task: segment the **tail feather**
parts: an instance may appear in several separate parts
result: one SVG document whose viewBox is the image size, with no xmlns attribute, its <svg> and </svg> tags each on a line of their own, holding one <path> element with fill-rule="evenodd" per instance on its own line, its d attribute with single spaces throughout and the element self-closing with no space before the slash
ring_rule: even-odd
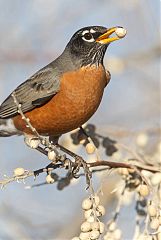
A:
<svg viewBox="0 0 161 240">
<path fill-rule="evenodd" d="M 1 119 L 0 117 L 0 137 L 8 137 L 14 135 L 20 135 L 20 133 L 15 127 L 12 119 Z"/>
</svg>

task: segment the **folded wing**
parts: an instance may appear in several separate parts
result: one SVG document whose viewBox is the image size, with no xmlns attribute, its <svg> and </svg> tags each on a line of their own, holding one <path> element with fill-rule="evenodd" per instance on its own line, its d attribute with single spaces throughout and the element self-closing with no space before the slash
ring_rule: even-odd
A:
<svg viewBox="0 0 161 240">
<path fill-rule="evenodd" d="M 51 64 L 47 66 L 40 70 L 30 78 L 16 88 L 13 92 L 19 104 L 20 103 L 21 104 L 21 108 L 24 113 L 31 110 L 35 108 L 43 105 L 49 101 L 59 90 L 60 86 L 59 74 L 57 70 L 58 69 L 53 68 Z M 11 93 L 8 97 L 2 104 L 0 107 L 0 118 L 10 118 L 18 114 L 17 107 L 15 103 Z"/>
</svg>

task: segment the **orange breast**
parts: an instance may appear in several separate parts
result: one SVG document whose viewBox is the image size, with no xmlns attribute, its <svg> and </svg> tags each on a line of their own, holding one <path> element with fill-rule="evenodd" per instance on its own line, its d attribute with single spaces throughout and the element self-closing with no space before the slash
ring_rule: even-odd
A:
<svg viewBox="0 0 161 240">
<path fill-rule="evenodd" d="M 102 98 L 103 92 L 108 80 L 105 73 L 104 68 L 101 66 L 97 68 L 95 67 L 83 67 L 81 70 L 73 72 L 69 72 L 63 75 L 61 79 L 60 91 L 46 104 L 27 113 L 25 113 L 25 116 L 30 119 L 32 126 L 35 127 L 39 134 L 46 135 L 51 135 L 56 136 L 70 131 L 80 126 L 84 123 L 94 114 L 98 107 Z M 23 121 L 20 115 L 13 118 L 15 127 L 21 131 L 28 133 L 31 133 L 30 129 L 26 127 L 24 120 Z"/>
</svg>

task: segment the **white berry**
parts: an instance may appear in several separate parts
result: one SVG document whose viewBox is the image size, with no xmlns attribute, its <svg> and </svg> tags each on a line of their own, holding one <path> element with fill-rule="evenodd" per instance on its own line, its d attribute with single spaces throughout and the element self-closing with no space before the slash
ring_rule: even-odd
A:
<svg viewBox="0 0 161 240">
<path fill-rule="evenodd" d="M 50 184 L 54 183 L 55 181 L 51 176 L 50 174 L 46 176 L 46 182 Z"/>
<path fill-rule="evenodd" d="M 35 149 L 39 146 L 40 142 L 40 140 L 36 138 L 25 137 L 24 142 L 25 140 L 26 145 L 34 149 Z"/>
<path fill-rule="evenodd" d="M 94 198 L 95 205 L 98 206 L 100 202 L 100 198 L 96 195 L 92 198 Z"/>
<path fill-rule="evenodd" d="M 95 222 L 91 223 L 91 226 L 92 230 L 99 230 L 100 228 L 100 223 L 98 222 Z"/>
<path fill-rule="evenodd" d="M 89 199 L 85 199 L 82 203 L 82 209 L 87 210 L 91 209 L 92 207 L 92 201 L 88 198 Z"/>
<path fill-rule="evenodd" d="M 104 206 L 100 205 L 97 207 L 97 211 L 96 212 L 98 217 L 101 216 L 105 215 L 105 210 Z"/>
<path fill-rule="evenodd" d="M 90 239 L 93 240 L 98 239 L 100 235 L 100 232 L 96 230 L 92 230 L 90 233 Z"/>
<path fill-rule="evenodd" d="M 92 209 L 88 209 L 90 210 L 86 210 L 84 213 L 85 220 L 86 219 L 87 219 L 92 216 Z"/>
<path fill-rule="evenodd" d="M 79 236 L 80 240 L 85 240 L 89 239 L 90 235 L 90 233 L 88 232 L 81 232 Z"/>
<path fill-rule="evenodd" d="M 14 176 L 20 176 L 24 174 L 25 172 L 24 168 L 17 168 L 15 169 L 14 170 Z"/>
<path fill-rule="evenodd" d="M 82 223 L 81 227 L 81 231 L 84 232 L 89 232 L 91 229 L 91 224 L 88 222 L 86 221 Z"/>
<path fill-rule="evenodd" d="M 161 216 L 158 217 L 160 226 L 161 226 Z"/>
<path fill-rule="evenodd" d="M 56 154 L 54 150 L 49 150 L 48 153 L 48 159 L 52 161 L 56 160 Z"/>
<path fill-rule="evenodd" d="M 129 175 L 129 172 L 127 168 L 118 168 L 118 173 L 121 175 Z"/>
<path fill-rule="evenodd" d="M 101 234 L 105 231 L 105 224 L 103 222 L 99 222 L 100 226 L 99 230 Z"/>
<path fill-rule="evenodd" d="M 152 220 L 150 224 L 151 229 L 156 230 L 157 230 L 157 229 L 159 226 L 159 220 L 156 218 L 152 219 Z"/>
<path fill-rule="evenodd" d="M 91 217 L 87 218 L 87 221 L 91 223 L 93 223 L 95 220 L 94 216 L 89 216 Z"/>
<path fill-rule="evenodd" d="M 111 222 L 109 226 L 109 230 L 113 232 L 116 228 L 116 224 L 113 220 L 113 222 Z"/>
<path fill-rule="evenodd" d="M 120 229 L 116 229 L 114 232 L 114 236 L 115 240 L 120 240 L 121 238 L 122 233 Z"/>
<path fill-rule="evenodd" d="M 38 139 L 31 139 L 30 142 L 30 147 L 34 149 L 35 149 L 39 146 L 40 142 L 40 140 Z"/>
<path fill-rule="evenodd" d="M 136 141 L 137 145 L 141 147 L 145 147 L 147 145 L 148 141 L 148 135 L 145 133 L 141 133 L 137 136 Z"/>
<path fill-rule="evenodd" d="M 159 232 L 157 236 L 157 239 L 160 240 L 161 240 L 161 232 Z"/>
<path fill-rule="evenodd" d="M 139 235 L 137 239 L 138 240 L 146 240 L 144 239 L 148 240 L 152 240 L 152 236 L 151 236 L 143 233 Z"/>
<path fill-rule="evenodd" d="M 155 217 L 157 214 L 157 210 L 155 206 L 151 205 L 149 205 L 148 208 L 148 213 L 150 217 Z"/>
<path fill-rule="evenodd" d="M 118 27 L 115 31 L 116 35 L 120 38 L 126 37 L 125 36 L 127 32 L 126 29 L 122 28 L 123 27 Z"/>
<path fill-rule="evenodd" d="M 159 184 L 160 182 L 161 184 L 161 173 L 157 173 L 153 174 L 153 175 L 151 179 L 151 182 L 153 186 L 155 186 Z"/>
<path fill-rule="evenodd" d="M 146 184 L 143 184 L 139 186 L 139 192 L 141 196 L 145 197 L 149 195 L 149 189 Z"/>
<path fill-rule="evenodd" d="M 93 154 L 94 153 L 96 148 L 95 148 L 94 144 L 90 143 L 89 142 L 86 146 L 86 152 L 89 154 Z"/>
</svg>

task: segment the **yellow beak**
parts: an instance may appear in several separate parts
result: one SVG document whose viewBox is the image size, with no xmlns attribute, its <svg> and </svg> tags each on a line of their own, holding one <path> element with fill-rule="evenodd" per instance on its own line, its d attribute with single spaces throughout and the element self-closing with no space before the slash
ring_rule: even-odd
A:
<svg viewBox="0 0 161 240">
<path fill-rule="evenodd" d="M 102 44 L 107 44 L 120 39 L 120 38 L 116 36 L 114 37 L 112 37 L 110 38 L 111 35 L 116 32 L 117 28 L 118 27 L 113 27 L 109 29 L 107 29 L 107 31 L 96 39 L 96 42 L 98 42 Z"/>
</svg>

